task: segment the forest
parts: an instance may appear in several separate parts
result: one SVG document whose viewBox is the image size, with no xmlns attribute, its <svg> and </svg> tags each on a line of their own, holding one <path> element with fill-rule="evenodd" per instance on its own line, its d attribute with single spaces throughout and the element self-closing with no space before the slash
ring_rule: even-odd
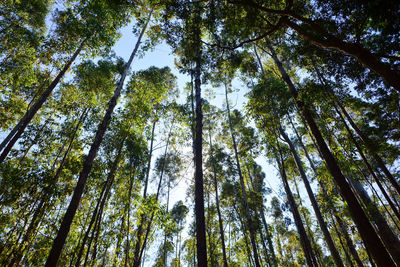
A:
<svg viewBox="0 0 400 267">
<path fill-rule="evenodd" d="M 2 0 L 0 7 L 0 266 L 174 266 L 325 267 L 383 267 L 400 266 L 400 1 L 323 0 Z M 164 49 L 168 50 L 169 63 L 164 64 L 159 53 Z M 150 66 L 140 63 L 147 58 Z"/>
</svg>

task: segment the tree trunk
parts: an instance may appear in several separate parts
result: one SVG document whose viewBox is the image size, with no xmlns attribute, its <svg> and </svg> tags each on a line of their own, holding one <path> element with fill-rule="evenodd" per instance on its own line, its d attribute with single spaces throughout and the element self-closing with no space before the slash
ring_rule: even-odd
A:
<svg viewBox="0 0 400 267">
<path fill-rule="evenodd" d="M 336 111 L 340 116 L 352 140 L 356 145 L 358 150 L 362 153 L 362 151 L 359 147 L 351 131 L 347 125 L 342 115 L 338 110 L 337 105 L 350 124 L 362 141 L 377 163 L 379 168 L 381 169 L 392 185 L 399 196 L 400 196 L 400 185 L 393 176 L 386 166 L 382 158 L 377 154 L 375 149 L 371 145 L 372 143 L 366 135 L 361 131 L 345 108 L 340 101 L 331 88 L 329 88 L 328 92 L 331 98 L 334 103 L 333 105 Z M 314 68 L 321 83 L 326 86 L 326 81 L 324 77 L 315 65 Z M 363 157 L 364 162 L 365 161 Z"/>
<path fill-rule="evenodd" d="M 259 257 L 258 254 L 255 234 L 251 217 L 250 209 L 248 203 L 247 197 L 246 190 L 245 186 L 239 159 L 237 146 L 232 124 L 231 119 L 229 103 L 228 98 L 228 88 L 226 84 L 225 85 L 225 96 L 227 108 L 228 121 L 231 134 L 232 141 L 236 164 L 240 182 L 242 194 L 244 201 L 245 208 L 246 212 L 247 222 L 250 234 L 251 243 L 253 251 L 254 257 L 254 259 L 256 267 L 260 267 Z"/>
<path fill-rule="evenodd" d="M 375 231 L 357 199 L 351 189 L 334 157 L 325 142 L 320 131 L 313 118 L 310 111 L 305 106 L 303 102 L 298 99 L 298 93 L 289 76 L 286 72 L 272 47 L 268 43 L 268 48 L 270 49 L 272 56 L 282 76 L 282 78 L 287 84 L 292 95 L 309 126 L 321 152 L 329 170 L 335 181 L 343 197 L 347 203 L 352 217 L 367 248 L 371 253 L 377 264 L 383 266 L 395 266 L 379 237 Z"/>
<path fill-rule="evenodd" d="M 137 231 L 137 240 L 135 248 L 133 264 L 133 267 L 139 267 L 142 260 L 142 258 L 144 251 L 146 247 L 147 239 L 149 236 L 155 213 L 154 214 L 154 210 L 151 214 L 146 230 L 143 242 L 143 245 L 141 245 L 141 236 L 143 233 L 144 221 L 141 221 Z M 161 168 L 160 179 L 158 183 L 157 191 L 156 196 L 156 201 L 158 201 L 158 198 L 160 194 L 161 186 L 164 174 L 165 163 L 165 159 Z M 174 123 L 172 123 L 168 135 L 167 142 L 165 146 L 164 156 L 164 160 L 167 155 L 169 142 L 171 135 L 172 130 Z M 168 183 L 168 200 L 169 198 L 169 181 Z M 141 230 L 140 235 L 139 234 L 139 230 L 140 232 Z"/>
<path fill-rule="evenodd" d="M 223 223 L 220 208 L 219 201 L 218 188 L 218 184 L 216 172 L 215 163 L 214 159 L 212 159 L 213 161 L 213 177 L 214 187 L 216 198 L 216 205 L 218 217 L 219 229 L 221 241 L 222 250 L 223 254 L 223 261 L 224 267 L 228 267 L 228 263 L 226 254 L 226 250 L 224 232 Z M 209 130 L 209 138 L 210 144 L 211 158 L 213 158 L 213 154 L 212 153 L 213 149 L 212 142 L 211 133 Z"/>
<path fill-rule="evenodd" d="M 285 191 L 290 207 L 299 235 L 301 244 L 307 263 L 308 267 L 319 267 L 313 253 L 311 244 L 308 238 L 296 204 L 287 180 L 286 172 L 284 164 L 284 160 L 278 143 L 278 151 L 280 155 L 280 159 L 276 157 Z"/>
<path fill-rule="evenodd" d="M 3 150 L 0 156 L 0 164 L 5 160 L 8 154 L 14 145 L 18 140 L 24 131 L 27 126 L 44 103 L 58 84 L 68 70 L 79 54 L 83 48 L 86 42 L 86 39 L 81 42 L 81 43 L 69 61 L 65 65 L 52 82 L 30 109 L 26 112 L 24 116 L 18 123 L 11 131 L 3 141 L 0 145 L 0 151 Z"/>
<path fill-rule="evenodd" d="M 195 24 L 194 29 L 194 46 L 196 51 L 195 60 L 194 78 L 195 90 L 195 135 L 193 144 L 195 173 L 195 207 L 196 229 L 197 253 L 197 262 L 198 266 L 207 267 L 207 248 L 205 224 L 204 205 L 203 164 L 202 150 L 203 138 L 202 140 L 203 124 L 202 102 L 201 93 L 201 60 L 202 56 L 201 45 L 201 28 L 200 30 L 201 16 L 200 3 L 198 3 L 195 8 L 194 21 Z"/>
<path fill-rule="evenodd" d="M 387 249 L 391 255 L 396 264 L 400 266 L 400 242 L 396 235 L 392 231 L 385 218 L 380 212 L 378 208 L 375 204 L 370 198 L 368 194 L 361 185 L 350 177 L 349 179 L 357 193 L 359 194 L 362 200 L 366 205 L 371 216 L 371 219 L 375 224 L 377 228 L 377 232 L 380 234 L 381 238 Z"/>
<path fill-rule="evenodd" d="M 294 158 L 301 177 L 305 186 L 308 195 L 319 224 L 324 235 L 325 240 L 327 244 L 333 258 L 337 267 L 344 267 L 343 263 L 338 252 L 330 234 L 326 224 L 323 218 L 318 204 L 316 200 L 306 174 L 303 167 L 301 160 L 292 142 L 287 135 L 282 127 L 283 126 L 279 126 L 279 130 L 282 136 L 288 144 L 291 152 Z"/>
<path fill-rule="evenodd" d="M 75 266 L 77 267 L 80 266 L 80 260 L 83 254 L 84 248 L 93 224 L 97 219 L 99 213 L 99 209 L 101 209 L 105 204 L 105 202 L 112 186 L 116 171 L 121 157 L 123 145 L 125 140 L 127 136 L 125 136 L 120 145 L 116 156 L 112 164 L 111 168 L 104 185 L 102 189 L 98 200 L 85 234 L 81 243 L 76 262 Z"/>
<path fill-rule="evenodd" d="M 87 178 L 88 177 L 94 160 L 96 156 L 110 120 L 123 86 L 124 82 L 133 59 L 136 54 L 151 15 L 151 12 L 146 22 L 143 27 L 140 34 L 135 47 L 125 67 L 117 87 L 112 98 L 111 99 L 108 104 L 108 108 L 101 123 L 99 125 L 96 135 L 84 164 L 68 208 L 65 214 L 57 235 L 54 241 L 46 263 L 45 267 L 56 266 L 71 226 L 72 221 L 77 209 L 85 187 Z"/>
</svg>

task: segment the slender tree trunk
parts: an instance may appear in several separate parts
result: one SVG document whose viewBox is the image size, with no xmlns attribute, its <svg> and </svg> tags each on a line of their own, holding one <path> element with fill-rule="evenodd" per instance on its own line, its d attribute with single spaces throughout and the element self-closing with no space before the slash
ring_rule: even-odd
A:
<svg viewBox="0 0 400 267">
<path fill-rule="evenodd" d="M 137 233 L 136 240 L 137 238 L 134 253 L 133 266 L 135 267 L 139 267 L 140 265 L 141 258 L 140 253 L 141 255 L 141 249 L 144 245 L 144 242 L 142 246 L 142 237 L 145 224 L 147 222 L 148 218 L 145 214 L 141 214 L 141 217 L 139 225 L 136 232 Z M 149 178 L 150 174 L 150 170 L 152 157 L 154 139 L 156 124 L 157 120 L 154 120 L 152 127 L 151 138 L 150 142 L 149 155 L 146 171 L 145 184 L 144 183 L 143 199 L 147 199 L 147 191 Z"/>
<path fill-rule="evenodd" d="M 368 194 L 361 185 L 350 177 L 349 179 L 357 193 L 359 194 L 362 200 L 366 205 L 371 215 L 371 219 L 375 224 L 377 228 L 378 233 L 380 234 L 381 238 L 387 249 L 396 263 L 400 266 L 400 242 L 396 235 L 392 231 L 385 218 L 380 212 L 378 208 L 375 204 L 370 198 Z"/>
<path fill-rule="evenodd" d="M 306 260 L 309 267 L 319 267 L 313 253 L 311 244 L 308 238 L 302 221 L 294 198 L 288 183 L 284 164 L 284 160 L 279 147 L 278 143 L 278 150 L 280 155 L 280 159 L 276 157 L 285 191 L 294 219 L 299 235 L 301 243 Z"/>
<path fill-rule="evenodd" d="M 334 103 L 333 105 L 336 111 L 340 116 L 342 120 L 345 125 L 346 129 L 355 145 L 356 145 L 359 152 L 362 153 L 362 149 L 360 148 L 351 131 L 347 125 L 342 115 L 338 110 L 337 105 L 350 124 L 362 141 L 372 156 L 376 161 L 379 167 L 383 172 L 390 182 L 399 196 L 400 196 L 400 186 L 399 184 L 388 169 L 382 158 L 377 154 L 375 149 L 371 146 L 372 142 L 361 130 L 357 125 L 352 118 L 333 91 L 333 90 L 329 88 L 328 92 L 331 98 Z M 324 77 L 320 72 L 316 65 L 314 68 L 319 78 L 320 82 L 326 86 L 326 81 Z"/>
<path fill-rule="evenodd" d="M 80 266 L 80 261 L 83 254 L 84 248 L 87 240 L 91 231 L 92 226 L 97 220 L 99 212 L 99 209 L 103 209 L 102 208 L 105 204 L 105 202 L 112 186 L 116 171 L 121 157 L 123 145 L 127 136 L 125 136 L 120 145 L 118 149 L 117 154 L 111 166 L 109 173 L 102 189 L 98 200 L 85 234 L 81 243 L 76 262 L 75 266 L 77 267 Z"/>
<path fill-rule="evenodd" d="M 358 266 L 362 267 L 363 266 L 364 266 L 359 256 L 352 240 L 348 233 L 347 228 L 345 224 L 341 218 L 338 215 L 334 214 L 335 218 L 339 225 L 339 227 L 345 238 L 348 248 L 349 248 L 352 255 Z"/>
<path fill-rule="evenodd" d="M 110 120 L 123 86 L 127 74 L 134 57 L 136 54 L 151 15 L 151 12 L 146 22 L 143 27 L 140 34 L 135 47 L 125 67 L 122 75 L 113 96 L 108 104 L 108 108 L 101 123 L 99 125 L 96 135 L 82 169 L 69 206 L 65 214 L 57 235 L 54 241 L 45 266 L 47 267 L 56 266 L 69 231 L 72 221 L 77 209 L 85 187 L 87 178 L 88 177 L 94 160 L 96 156 Z"/>
<path fill-rule="evenodd" d="M 128 202 L 126 207 L 127 209 L 127 221 L 126 238 L 126 242 L 125 261 L 124 266 L 127 266 L 130 259 L 129 257 L 130 247 L 130 242 L 129 238 L 130 234 L 130 216 L 131 204 L 130 206 L 132 193 L 133 185 L 133 180 L 134 182 L 132 171 L 133 166 L 131 166 L 130 175 L 130 181 L 128 195 Z"/>
<path fill-rule="evenodd" d="M 144 223 L 142 219 L 141 222 L 138 228 L 137 233 L 137 242 L 135 248 L 134 256 L 133 267 L 139 267 L 141 262 L 142 256 L 144 252 L 149 234 L 150 234 L 153 220 L 155 214 L 156 213 L 152 212 L 149 221 L 148 219 L 148 223 L 143 242 L 142 246 L 141 243 L 141 236 L 143 232 Z M 161 168 L 161 170 L 160 177 L 157 189 L 156 197 L 156 201 L 158 201 L 159 196 L 165 168 L 165 160 L 164 161 Z M 174 123 L 172 123 L 168 135 L 164 153 L 164 159 L 166 158 L 168 150 L 169 143 Z M 169 183 L 168 185 L 168 201 L 169 199 Z M 151 151 L 152 149 L 152 141 L 151 143 Z M 153 129 L 153 134 L 154 136 L 154 127 Z M 141 231 L 139 236 L 139 230 Z M 168 202 L 167 205 L 168 207 Z"/>
<path fill-rule="evenodd" d="M 0 145 L 0 151 L 2 151 L 0 158 L 0 164 L 5 160 L 8 154 L 14 145 L 18 140 L 24 131 L 27 126 L 44 103 L 51 94 L 54 89 L 58 84 L 68 70 L 79 54 L 83 48 L 86 42 L 86 39 L 81 42 L 81 43 L 69 61 L 65 65 L 52 82 L 39 98 L 25 114 L 24 116 L 18 123 L 11 131 L 3 141 Z"/>
<path fill-rule="evenodd" d="M 242 196 L 243 196 L 246 213 L 248 227 L 249 229 L 251 242 L 254 256 L 254 259 L 256 267 L 260 267 L 260 265 L 258 253 L 257 249 L 255 233 L 254 232 L 253 223 L 251 217 L 250 209 L 248 203 L 245 185 L 240 164 L 238 153 L 236 141 L 231 120 L 230 110 L 229 106 L 228 95 L 228 88 L 226 84 L 225 85 L 225 94 L 227 109 L 228 117 L 228 121 L 231 134 L 232 141 L 236 164 L 237 169 L 241 186 Z"/>
<path fill-rule="evenodd" d="M 400 220 L 400 213 L 397 207 L 393 202 L 391 198 L 388 194 L 386 190 L 383 186 L 380 180 L 377 176 L 373 170 L 371 165 L 369 163 L 362 149 L 354 136 L 352 131 L 351 131 L 342 115 L 338 109 L 335 102 L 333 104 L 336 112 L 339 116 L 345 127 L 345 128 L 349 135 L 359 154 L 367 168 L 369 172 L 378 186 L 388 203 L 397 218 Z M 366 176 L 365 175 L 365 179 L 370 185 L 370 182 Z M 390 213 L 388 212 L 391 217 L 392 217 Z M 395 221 L 396 226 L 397 228 L 397 224 Z M 386 210 L 386 206 L 384 204 L 385 208 Z"/>
<path fill-rule="evenodd" d="M 278 266 L 278 265 L 273 244 L 270 230 L 265 218 L 264 209 L 264 204 L 263 202 L 261 207 L 259 207 L 259 217 L 261 217 L 261 220 L 264 227 L 267 240 L 268 244 L 268 247 L 272 257 L 272 265 L 274 266 Z M 246 166 L 247 170 L 249 176 L 251 181 L 252 181 L 252 177 L 251 173 L 248 167 L 249 166 Z M 255 192 L 256 190 L 253 183 L 253 181 L 252 183 L 252 188 Z"/>
<path fill-rule="evenodd" d="M 248 239 L 246 232 L 245 225 L 239 212 L 238 207 L 237 209 L 236 204 L 234 204 L 234 207 L 236 211 L 237 215 L 239 219 L 240 224 L 245 242 L 246 251 L 248 256 L 249 264 L 251 267 L 251 263 L 254 262 L 250 249 Z"/>
<path fill-rule="evenodd" d="M 328 169 L 332 175 L 343 197 L 347 203 L 352 217 L 367 248 L 371 253 L 377 264 L 383 266 L 395 266 L 378 235 L 375 231 L 357 199 L 351 189 L 333 155 L 324 140 L 321 133 L 310 112 L 301 100 L 299 100 L 297 91 L 290 78 L 279 59 L 278 59 L 272 46 L 268 45 L 272 55 L 272 57 L 276 64 L 282 76 L 282 78 L 287 84 L 292 95 L 309 126 L 314 137 L 320 149 L 324 159 L 327 164 Z"/>
<path fill-rule="evenodd" d="M 218 184 L 216 172 L 215 163 L 212 152 L 213 150 L 211 133 L 209 130 L 209 137 L 210 145 L 211 157 L 213 161 L 213 177 L 214 187 L 216 198 L 216 206 L 217 210 L 219 227 L 221 242 L 223 258 L 223 261 L 224 267 L 228 267 L 228 263 L 226 253 L 225 241 L 223 224 L 222 217 L 220 209 L 219 201 L 218 188 Z"/>
<path fill-rule="evenodd" d="M 194 22 L 195 25 L 193 31 L 194 36 L 195 58 L 194 80 L 195 94 L 195 135 L 193 144 L 195 173 L 195 207 L 196 229 L 197 253 L 197 262 L 198 266 L 207 267 L 207 249 L 204 204 L 203 166 L 203 157 L 202 153 L 203 139 L 202 140 L 203 124 L 202 102 L 201 93 L 201 60 L 202 56 L 201 43 L 201 30 L 200 26 L 201 22 L 201 4 L 197 3 L 195 7 Z"/>
<path fill-rule="evenodd" d="M 281 134 L 284 139 L 288 144 L 295 161 L 301 177 L 305 186 L 308 195 L 319 224 L 324 235 L 325 240 L 327 244 L 333 258 L 337 267 L 344 267 L 343 263 L 338 252 L 330 234 L 326 224 L 323 218 L 318 204 L 316 200 L 306 174 L 303 167 L 301 160 L 292 142 L 287 135 L 282 127 L 283 126 L 279 126 L 279 130 Z"/>
</svg>

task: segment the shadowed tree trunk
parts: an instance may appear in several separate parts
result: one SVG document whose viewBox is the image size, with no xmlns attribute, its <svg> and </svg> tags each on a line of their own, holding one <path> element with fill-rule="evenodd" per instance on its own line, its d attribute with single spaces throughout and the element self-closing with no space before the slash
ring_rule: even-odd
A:
<svg viewBox="0 0 400 267">
<path fill-rule="evenodd" d="M 202 102 L 201 93 L 201 60 L 202 56 L 201 45 L 201 31 L 200 27 L 201 21 L 201 7 L 199 2 L 195 7 L 194 21 L 194 35 L 195 63 L 194 74 L 195 108 L 195 120 L 193 150 L 194 150 L 195 182 L 195 207 L 196 229 L 197 255 L 197 262 L 198 266 L 207 267 L 207 248 L 205 224 L 204 205 L 203 165 L 202 152 L 202 148 L 203 138 L 202 140 L 203 124 Z"/>
<path fill-rule="evenodd" d="M 286 169 L 285 171 L 284 160 L 278 143 L 277 145 L 278 152 L 280 156 L 277 155 L 276 158 L 280 172 L 285 191 L 290 207 L 298 232 L 300 239 L 301 244 L 307 263 L 308 267 L 318 267 L 317 261 L 313 252 L 311 244 L 308 238 L 296 204 L 287 180 Z"/>
<path fill-rule="evenodd" d="M 283 126 L 279 126 L 280 133 L 284 139 L 288 144 L 291 152 L 294 158 L 301 177 L 305 186 L 308 195 L 319 224 L 324 235 L 325 240 L 327 244 L 333 258 L 337 267 L 344 267 L 343 263 L 338 252 L 330 234 L 326 224 L 323 218 L 319 207 L 314 195 L 306 174 L 303 167 L 300 157 L 299 157 L 295 148 L 292 142 L 287 135 L 282 127 Z"/>
</svg>

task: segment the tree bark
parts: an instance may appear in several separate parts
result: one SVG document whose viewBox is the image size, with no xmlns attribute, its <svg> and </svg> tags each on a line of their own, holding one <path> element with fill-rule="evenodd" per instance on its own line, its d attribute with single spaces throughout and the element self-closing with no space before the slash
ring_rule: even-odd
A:
<svg viewBox="0 0 400 267">
<path fill-rule="evenodd" d="M 316 200 L 306 174 L 303 168 L 302 163 L 292 142 L 287 135 L 282 127 L 283 126 L 279 126 L 279 130 L 282 136 L 288 144 L 291 152 L 294 158 L 301 177 L 305 186 L 308 195 L 319 224 L 324 235 L 325 240 L 327 244 L 333 258 L 337 267 L 344 267 L 343 263 L 338 252 L 330 234 L 326 224 L 323 218 L 318 204 Z"/>
<path fill-rule="evenodd" d="M 204 196 L 203 173 L 203 159 L 202 152 L 203 138 L 202 140 L 203 124 L 202 102 L 201 93 L 201 60 L 202 56 L 201 45 L 201 31 L 200 27 L 201 21 L 201 16 L 200 3 L 198 3 L 195 8 L 194 21 L 195 19 L 194 33 L 196 54 L 195 57 L 194 82 L 195 88 L 195 136 L 193 144 L 195 173 L 195 207 L 196 229 L 197 253 L 197 262 L 198 266 L 207 267 L 207 248 L 205 224 L 204 205 Z"/>
</svg>

